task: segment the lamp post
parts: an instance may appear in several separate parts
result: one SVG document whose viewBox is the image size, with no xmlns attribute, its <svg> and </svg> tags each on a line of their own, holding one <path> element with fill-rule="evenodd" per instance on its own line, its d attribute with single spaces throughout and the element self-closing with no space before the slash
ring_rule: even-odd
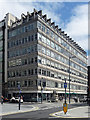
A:
<svg viewBox="0 0 90 120">
<path fill-rule="evenodd" d="M 41 84 L 41 104 L 43 100 L 43 79 L 42 77 Z"/>
<path fill-rule="evenodd" d="M 71 56 L 73 57 L 69 56 L 69 105 L 70 103 L 70 59 L 72 58 L 76 58 L 76 56 Z"/>
<path fill-rule="evenodd" d="M 21 94 L 20 86 L 20 82 L 18 82 L 18 86 L 19 92 L 19 111 L 20 109 L 21 97 L 20 92 Z"/>
</svg>

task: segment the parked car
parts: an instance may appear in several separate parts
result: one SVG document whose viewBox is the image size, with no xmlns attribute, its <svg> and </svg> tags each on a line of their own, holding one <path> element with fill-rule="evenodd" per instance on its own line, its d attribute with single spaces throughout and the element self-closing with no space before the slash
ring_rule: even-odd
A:
<svg viewBox="0 0 90 120">
<path fill-rule="evenodd" d="M 74 101 L 77 102 L 78 102 L 78 97 L 73 97 Z"/>
<path fill-rule="evenodd" d="M 61 102 L 63 100 L 63 96 L 60 96 L 59 99 Z"/>
<path fill-rule="evenodd" d="M 58 98 L 52 97 L 51 100 L 51 102 L 58 102 Z"/>
<path fill-rule="evenodd" d="M 87 102 L 88 98 L 87 100 L 87 96 L 85 96 L 80 98 L 79 97 L 79 102 Z"/>
<path fill-rule="evenodd" d="M 10 100 L 11 103 L 18 103 L 19 101 L 19 97 L 12 97 Z M 21 103 L 23 103 L 23 99 L 21 99 Z"/>
</svg>

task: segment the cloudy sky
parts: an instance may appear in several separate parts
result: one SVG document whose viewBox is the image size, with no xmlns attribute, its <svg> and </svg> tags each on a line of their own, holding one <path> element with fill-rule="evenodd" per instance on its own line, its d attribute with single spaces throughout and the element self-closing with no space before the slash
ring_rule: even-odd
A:
<svg viewBox="0 0 90 120">
<path fill-rule="evenodd" d="M 53 21 L 63 30 L 75 41 L 86 51 L 88 50 L 88 4 L 87 0 L 74 0 L 74 2 L 71 2 L 71 0 L 61 0 L 61 2 L 58 2 L 58 0 L 51 0 L 49 3 L 49 0 L 46 0 L 46 2 L 42 0 L 37 0 L 40 2 L 36 2 L 36 0 L 33 0 L 33 2 L 30 0 L 16 0 L 12 2 L 9 0 L 9 2 L 6 1 L 8 0 L 0 0 L 0 19 L 1 21 L 4 17 L 7 12 L 8 14 L 8 12 L 13 14 L 19 18 L 20 18 L 21 13 L 27 13 L 27 11 L 32 12 L 34 8 L 38 10 L 42 10 L 43 12 L 43 14 L 47 14 L 48 18 L 52 18 L 52 22 Z"/>
</svg>

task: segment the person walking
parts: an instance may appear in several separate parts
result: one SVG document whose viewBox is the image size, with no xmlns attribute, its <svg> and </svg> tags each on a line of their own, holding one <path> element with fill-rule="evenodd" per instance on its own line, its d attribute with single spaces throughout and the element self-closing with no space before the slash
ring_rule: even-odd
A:
<svg viewBox="0 0 90 120">
<path fill-rule="evenodd" d="M 1 104 L 3 104 L 3 101 L 4 97 L 2 95 L 1 97 Z"/>
</svg>

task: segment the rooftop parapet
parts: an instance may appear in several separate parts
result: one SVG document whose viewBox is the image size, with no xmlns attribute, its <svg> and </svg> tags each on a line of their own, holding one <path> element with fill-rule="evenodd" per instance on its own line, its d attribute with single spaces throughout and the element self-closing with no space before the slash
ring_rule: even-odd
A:
<svg viewBox="0 0 90 120">
<path fill-rule="evenodd" d="M 51 18 L 47 19 L 47 15 L 45 14 L 46 15 L 42 15 L 42 10 L 37 11 L 35 8 L 34 11 L 31 13 L 27 12 L 27 14 L 26 16 L 23 12 L 21 15 L 21 19 L 17 19 L 16 22 L 15 21 L 12 25 L 12 27 L 15 27 L 15 25 L 19 25 L 23 23 L 31 20 L 35 18 L 37 15 L 47 23 L 48 23 L 49 26 L 56 30 L 57 33 L 61 35 L 61 36 L 67 40 L 72 44 L 78 48 L 79 50 L 85 54 L 87 53 L 75 42 L 73 42 L 75 41 L 71 39 L 73 38 L 71 38 L 66 34 L 65 34 L 63 30 L 62 32 L 62 29 L 57 26 L 59 25 L 55 25 L 55 22 L 52 22 L 51 24 Z"/>
</svg>

